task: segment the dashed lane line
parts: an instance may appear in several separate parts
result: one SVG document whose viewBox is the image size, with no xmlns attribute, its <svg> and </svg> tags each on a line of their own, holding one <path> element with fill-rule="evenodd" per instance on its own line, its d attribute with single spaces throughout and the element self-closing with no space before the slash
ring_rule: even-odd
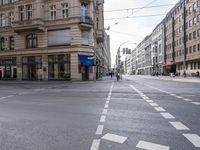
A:
<svg viewBox="0 0 200 150">
<path fill-rule="evenodd" d="M 196 134 L 183 134 L 183 136 L 187 138 L 195 147 L 200 148 L 200 136 Z"/>
<path fill-rule="evenodd" d="M 14 95 L 8 95 L 10 96 L 1 97 L 0 100 L 2 100 L 8 98 L 14 97 Z"/>
<path fill-rule="evenodd" d="M 106 118 L 105 114 L 104 116 L 103 114 L 100 119 L 100 122 L 105 122 Z"/>
<path fill-rule="evenodd" d="M 200 105 L 200 102 L 190 102 L 196 105 Z"/>
<path fill-rule="evenodd" d="M 139 141 L 139 143 L 135 146 L 138 148 L 148 150 L 168 150 L 171 148 L 168 146 L 162 145 L 154 143 L 143 141 Z"/>
<path fill-rule="evenodd" d="M 108 108 L 110 106 L 107 104 L 105 104 L 104 108 Z"/>
<path fill-rule="evenodd" d="M 162 147 L 164 145 L 158 145 L 154 143 L 144 142 L 146 141 L 140 141 L 136 147 L 147 150 L 169 150 L 169 147 L 166 146 Z M 183 134 L 183 136 L 187 138 L 195 147 L 199 148 L 200 146 L 200 136 L 196 134 Z M 177 121 L 170 121 L 169 123 L 177 130 L 190 130 L 189 128 L 182 123 Z M 161 107 L 154 107 L 154 109 L 162 113 L 159 113 L 166 119 L 175 119 L 175 117 L 169 113 L 165 112 L 161 112 L 163 111 L 167 111 Z M 192 102 L 192 100 L 184 98 L 185 97 L 180 96 L 176 96 L 176 94 L 168 93 L 170 92 L 164 92 L 166 93 L 172 95 L 170 96 L 175 96 L 175 97 L 183 99 L 185 101 L 191 102 L 192 103 L 198 105 L 200 104 L 199 102 Z M 137 92 L 141 97 L 141 94 L 139 94 L 140 91 L 132 85 L 130 85 L 131 88 Z M 149 85 L 145 85 L 150 87 L 159 90 L 157 91 L 162 91 L 162 90 L 155 88 Z"/>
<path fill-rule="evenodd" d="M 108 111 L 108 109 L 103 109 L 102 113 L 103 115 L 107 115 Z"/>
<path fill-rule="evenodd" d="M 90 150 L 98 150 L 99 148 L 100 143 L 100 139 L 94 139 L 91 146 Z"/>
<path fill-rule="evenodd" d="M 183 100 L 188 102 L 192 102 L 192 100 L 184 98 Z"/>
<path fill-rule="evenodd" d="M 165 112 L 166 110 L 164 108 L 160 107 L 154 107 L 155 110 L 159 112 Z"/>
<path fill-rule="evenodd" d="M 98 125 L 96 132 L 96 135 L 102 135 L 104 127 L 104 125 Z"/>
<path fill-rule="evenodd" d="M 156 106 L 160 106 L 156 103 L 148 103 L 152 106 L 155 107 Z"/>
<path fill-rule="evenodd" d="M 106 114 L 107 116 L 108 109 L 104 109 L 107 108 L 108 108 L 109 105 L 108 105 L 111 98 L 112 91 L 114 86 L 114 82 L 113 82 L 110 88 L 110 91 L 109 92 L 106 100 L 107 100 L 105 103 L 104 108 L 102 112 L 102 115 L 99 122 L 100 122 L 100 123 L 97 128 L 96 131 L 96 133 L 94 134 L 98 135 L 102 135 L 104 127 L 105 126 L 101 123 L 104 123 L 106 119 Z M 94 139 L 90 148 L 90 150 L 98 150 L 99 148 L 99 144 L 100 146 L 101 139 Z"/>
<path fill-rule="evenodd" d="M 189 128 L 182 123 L 177 121 L 173 121 L 175 122 L 169 122 L 172 126 L 178 130 L 191 130 Z"/>
<path fill-rule="evenodd" d="M 153 100 L 146 100 L 146 102 L 151 103 L 153 103 Z"/>
<path fill-rule="evenodd" d="M 175 119 L 175 117 L 169 113 L 159 113 L 166 119 Z"/>
</svg>

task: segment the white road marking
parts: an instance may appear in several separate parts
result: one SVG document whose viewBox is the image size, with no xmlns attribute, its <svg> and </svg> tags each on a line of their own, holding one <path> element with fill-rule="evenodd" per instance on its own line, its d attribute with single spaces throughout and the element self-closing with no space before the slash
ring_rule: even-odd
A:
<svg viewBox="0 0 200 150">
<path fill-rule="evenodd" d="M 98 125 L 96 132 L 96 135 L 101 135 L 103 132 L 104 125 Z"/>
<path fill-rule="evenodd" d="M 111 98 L 107 98 L 108 102 L 110 99 Z"/>
<path fill-rule="evenodd" d="M 14 97 L 14 95 L 8 95 L 10 96 L 1 97 L 0 100 L 2 100 L 8 98 Z"/>
<path fill-rule="evenodd" d="M 175 119 L 175 117 L 169 113 L 159 113 L 166 119 Z"/>
<path fill-rule="evenodd" d="M 106 115 L 108 111 L 107 109 L 103 109 L 103 110 L 102 114 Z"/>
<path fill-rule="evenodd" d="M 183 100 L 189 102 L 193 101 L 192 100 L 184 98 Z"/>
<path fill-rule="evenodd" d="M 178 130 L 191 130 L 189 128 L 182 123 L 180 122 L 174 121 L 176 122 L 169 122 L 172 126 Z"/>
<path fill-rule="evenodd" d="M 142 141 L 140 141 L 137 145 L 136 147 L 139 148 L 147 150 L 169 150 L 170 148 L 170 147 L 163 145 L 153 143 Z"/>
<path fill-rule="evenodd" d="M 154 101 L 152 100 L 146 100 L 146 102 L 151 103 Z"/>
<path fill-rule="evenodd" d="M 100 122 L 105 122 L 106 116 L 104 115 L 102 115 L 100 119 Z"/>
<path fill-rule="evenodd" d="M 200 105 L 200 102 L 190 102 L 196 105 Z"/>
<path fill-rule="evenodd" d="M 106 134 L 102 137 L 102 139 L 114 142 L 122 144 L 127 140 L 127 137 L 125 137 L 113 134 L 108 133 Z"/>
<path fill-rule="evenodd" d="M 185 136 L 194 146 L 199 148 L 200 146 L 200 136 L 196 134 L 183 134 L 183 136 Z"/>
<path fill-rule="evenodd" d="M 105 104 L 104 108 L 108 108 L 109 105 L 107 104 Z"/>
<path fill-rule="evenodd" d="M 143 97 L 143 99 L 148 100 L 150 98 L 146 97 Z"/>
<path fill-rule="evenodd" d="M 175 96 L 178 98 L 182 99 L 184 97 L 180 96 Z"/>
<path fill-rule="evenodd" d="M 92 144 L 90 150 L 98 150 L 99 148 L 100 143 L 100 139 L 94 139 Z"/>
<path fill-rule="evenodd" d="M 176 94 L 169 94 L 172 96 L 176 96 Z"/>
<path fill-rule="evenodd" d="M 154 107 L 159 105 L 156 103 L 149 103 L 150 105 Z"/>
<path fill-rule="evenodd" d="M 154 107 L 155 109 L 156 110 L 160 112 L 161 112 L 164 111 L 162 112 L 166 111 L 164 108 L 160 107 Z"/>
<path fill-rule="evenodd" d="M 109 104 L 109 101 L 106 101 L 106 104 Z"/>
</svg>

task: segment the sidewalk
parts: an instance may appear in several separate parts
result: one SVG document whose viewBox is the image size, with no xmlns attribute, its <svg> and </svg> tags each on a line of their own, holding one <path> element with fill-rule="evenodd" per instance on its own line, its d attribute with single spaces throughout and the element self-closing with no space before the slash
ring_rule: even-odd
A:
<svg viewBox="0 0 200 150">
<path fill-rule="evenodd" d="M 200 78 L 194 77 L 187 77 L 183 78 L 185 77 L 181 77 L 175 76 L 177 77 L 165 76 L 157 76 L 143 75 L 129 75 L 131 76 L 135 77 L 134 76 L 142 78 L 154 79 L 163 80 L 168 80 L 172 81 L 185 82 L 200 83 Z"/>
</svg>

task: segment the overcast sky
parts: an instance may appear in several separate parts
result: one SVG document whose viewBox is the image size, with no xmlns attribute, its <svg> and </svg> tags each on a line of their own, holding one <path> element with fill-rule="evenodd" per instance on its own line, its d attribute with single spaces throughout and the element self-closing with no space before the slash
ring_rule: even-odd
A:
<svg viewBox="0 0 200 150">
<path fill-rule="evenodd" d="M 168 4 L 174 4 L 178 2 L 180 0 L 105 0 L 104 16 L 105 20 L 105 27 L 106 29 L 109 25 L 110 26 L 110 30 L 105 32 L 107 32 L 110 36 L 111 40 L 111 47 L 112 65 L 112 67 L 115 62 L 115 58 L 119 45 L 123 43 L 124 42 L 129 41 L 129 43 L 128 43 L 120 48 L 127 47 L 131 49 L 134 49 L 137 45 L 133 43 L 137 43 L 137 44 L 141 42 L 145 36 L 149 35 L 156 26 L 165 16 L 160 14 L 167 14 L 167 12 L 174 6 Z M 157 6 L 159 5 L 165 5 L 167 6 L 138 9 L 130 10 L 122 10 L 124 9 L 135 8 L 147 6 Z M 145 15 L 162 15 L 160 16 L 156 16 L 150 17 Z M 127 17 L 131 17 L 133 18 L 125 19 L 117 19 L 120 18 L 125 18 Z M 114 10 L 119 10 L 120 8 L 120 11 L 116 11 Z M 133 16 L 138 16 L 137 18 Z M 125 56 L 122 59 L 124 60 Z"/>
</svg>

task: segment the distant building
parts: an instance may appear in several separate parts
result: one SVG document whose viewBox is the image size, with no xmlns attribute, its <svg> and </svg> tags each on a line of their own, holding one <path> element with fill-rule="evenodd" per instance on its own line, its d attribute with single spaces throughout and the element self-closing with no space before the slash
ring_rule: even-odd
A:
<svg viewBox="0 0 200 150">
<path fill-rule="evenodd" d="M 171 73 L 183 75 L 184 71 L 188 76 L 194 76 L 198 70 L 200 72 L 200 0 L 180 0 L 168 13 L 161 23 L 160 22 L 152 32 L 151 35 L 146 37 L 134 50 L 131 55 L 132 63 L 136 66 L 131 70 L 137 74 L 169 74 Z"/>
</svg>

